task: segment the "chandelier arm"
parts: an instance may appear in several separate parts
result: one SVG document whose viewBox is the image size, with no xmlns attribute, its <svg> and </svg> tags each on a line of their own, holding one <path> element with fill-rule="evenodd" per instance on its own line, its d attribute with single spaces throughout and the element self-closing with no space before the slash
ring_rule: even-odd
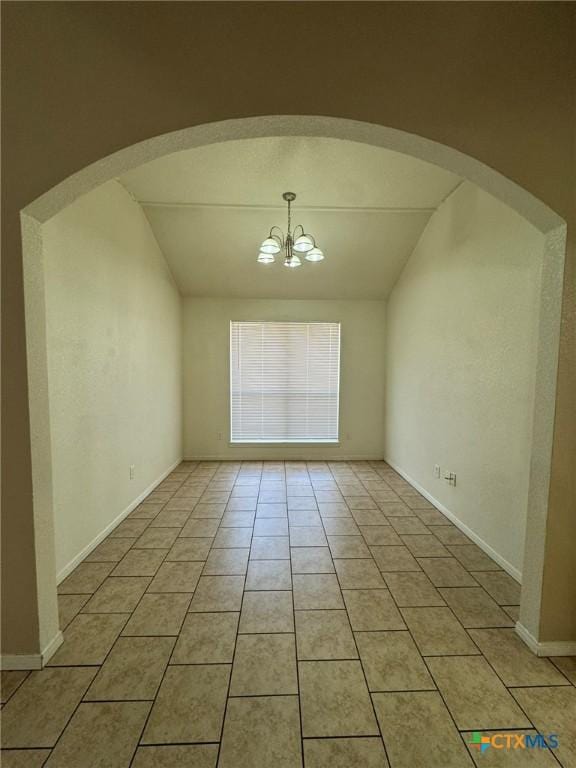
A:
<svg viewBox="0 0 576 768">
<path fill-rule="evenodd" d="M 282 248 L 284 247 L 284 235 L 280 227 L 275 225 L 270 229 L 269 236 L 274 239 L 279 243 Z M 274 230 L 276 230 L 281 234 L 274 234 Z"/>
</svg>

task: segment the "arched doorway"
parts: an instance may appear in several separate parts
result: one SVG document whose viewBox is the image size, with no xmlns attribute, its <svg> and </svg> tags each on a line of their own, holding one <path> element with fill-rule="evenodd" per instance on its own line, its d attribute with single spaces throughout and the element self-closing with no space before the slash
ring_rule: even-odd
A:
<svg viewBox="0 0 576 768">
<path fill-rule="evenodd" d="M 53 545 L 52 480 L 42 244 L 42 225 L 78 197 L 99 185 L 141 164 L 174 152 L 232 140 L 273 136 L 313 136 L 348 140 L 402 152 L 445 168 L 472 182 L 521 214 L 545 236 L 539 315 L 538 346 L 527 523 L 526 551 L 519 633 L 530 643 L 536 638 L 539 619 L 553 431 L 560 311 L 566 226 L 559 216 L 525 190 L 476 160 L 448 147 L 415 135 L 373 124 L 337 118 L 301 116 L 264 116 L 206 124 L 152 138 L 106 157 L 70 177 L 27 206 L 21 211 L 23 239 L 28 363 L 37 572 L 40 611 L 41 644 L 48 655 L 61 641 L 57 620 L 55 571 Z"/>
</svg>

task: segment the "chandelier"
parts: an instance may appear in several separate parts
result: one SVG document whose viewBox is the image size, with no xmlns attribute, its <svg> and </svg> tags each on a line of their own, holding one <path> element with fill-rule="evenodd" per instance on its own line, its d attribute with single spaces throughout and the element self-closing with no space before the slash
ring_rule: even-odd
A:
<svg viewBox="0 0 576 768">
<path fill-rule="evenodd" d="M 291 203 L 296 199 L 296 194 L 292 192 L 285 192 L 282 196 L 287 203 L 288 209 L 287 216 L 288 220 L 286 236 L 279 227 L 275 226 L 271 228 L 269 235 L 262 243 L 257 261 L 262 264 L 269 264 L 274 263 L 276 255 L 284 251 L 284 266 L 291 268 L 299 267 L 302 263 L 300 258 L 301 254 L 307 261 L 318 262 L 324 259 L 324 255 L 321 249 L 317 247 L 313 236 L 306 233 L 301 225 L 297 225 L 292 232 L 291 225 Z"/>
</svg>

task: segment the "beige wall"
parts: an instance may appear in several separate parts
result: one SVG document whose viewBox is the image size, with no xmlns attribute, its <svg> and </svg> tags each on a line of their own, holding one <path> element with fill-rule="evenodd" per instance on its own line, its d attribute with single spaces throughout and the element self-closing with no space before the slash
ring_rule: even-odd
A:
<svg viewBox="0 0 576 768">
<path fill-rule="evenodd" d="M 57 573 L 63 574 L 139 496 L 181 458 L 181 298 L 143 212 L 119 183 L 112 181 L 83 197 L 48 222 L 43 229 L 46 296 L 48 363 L 52 441 L 54 519 Z M 135 466 L 134 480 L 130 480 L 130 464 Z"/>
<path fill-rule="evenodd" d="M 36 576 L 21 240 L 19 210 L 65 178 L 117 150 L 167 132 L 228 118 L 275 114 L 331 115 L 376 123 L 423 136 L 474 157 L 523 186 L 565 218 L 569 225 L 553 466 L 548 521 L 548 551 L 540 633 L 545 639 L 576 637 L 576 614 L 566 611 L 566 605 L 576 603 L 573 550 L 566 544 L 575 538 L 576 464 L 576 267 L 574 185 L 574 35 L 576 8 L 572 3 L 290 3 L 115 3 L 3 2 L 2 7 L 3 76 L 2 325 L 3 452 L 2 525 L 3 640 L 5 652 L 32 652 L 39 647 Z M 290 50 L 290 67 L 277 50 Z"/>
<path fill-rule="evenodd" d="M 192 299 L 186 297 L 184 304 L 183 356 L 184 362 L 184 455 L 188 458 L 248 459 L 253 458 L 341 458 L 376 459 L 382 457 L 383 446 L 384 392 L 384 330 L 385 303 L 377 301 Z M 232 320 L 309 321 L 341 322 L 340 445 L 278 446 L 229 445 L 229 325 Z"/>
<path fill-rule="evenodd" d="M 545 238 L 515 212 L 469 183 L 464 183 L 445 201 L 431 219 L 390 296 L 387 307 L 386 459 L 413 479 L 495 553 L 517 579 L 522 571 L 531 449 L 540 277 Z M 447 471 L 457 473 L 457 487 L 450 486 L 442 477 Z M 441 479 L 434 478 L 434 464 L 441 466 Z"/>
</svg>

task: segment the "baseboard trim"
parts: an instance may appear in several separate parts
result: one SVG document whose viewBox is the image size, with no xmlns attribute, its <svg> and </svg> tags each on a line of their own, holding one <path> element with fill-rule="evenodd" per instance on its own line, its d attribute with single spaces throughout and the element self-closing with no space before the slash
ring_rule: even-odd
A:
<svg viewBox="0 0 576 768">
<path fill-rule="evenodd" d="M 41 654 L 23 655 L 13 655 L 5 654 L 0 657 L 0 669 L 3 671 L 13 671 L 36 670 L 42 669 L 42 658 Z"/>
<path fill-rule="evenodd" d="M 522 573 L 489 545 L 482 538 L 466 525 L 452 512 L 448 509 L 402 469 L 387 458 L 383 459 L 399 474 L 440 511 L 457 527 L 476 544 L 511 576 L 518 582 L 522 584 Z"/>
<path fill-rule="evenodd" d="M 64 637 L 62 631 L 58 631 L 54 638 L 50 641 L 41 654 L 42 666 L 44 666 L 56 652 L 62 644 L 64 640 Z"/>
<path fill-rule="evenodd" d="M 179 459 L 164 472 L 135 499 L 85 547 L 58 573 L 56 579 L 59 585 L 76 567 L 83 560 L 105 539 L 107 535 L 123 521 L 183 460 L 184 459 Z"/>
<path fill-rule="evenodd" d="M 179 459 L 166 470 L 136 498 L 102 531 L 77 555 L 58 573 L 56 579 L 58 585 L 73 571 L 75 567 L 99 545 L 114 528 L 118 525 L 183 461 Z M 65 638 L 60 630 L 40 653 L 24 655 L 16 654 L 6 654 L 0 656 L 0 670 L 41 670 L 59 648 Z"/>
<path fill-rule="evenodd" d="M 352 461 L 382 461 L 382 455 L 341 455 L 335 456 L 317 455 L 311 456 L 307 455 L 284 457 L 279 458 L 267 456 L 241 456 L 219 455 L 214 455 L 205 455 L 186 457 L 182 461 L 192 462 L 213 461 L 228 461 L 235 462 L 248 461 L 252 462 L 257 461 L 288 461 L 329 462 Z"/>
<path fill-rule="evenodd" d="M 13 655 L 8 654 L 0 656 L 0 669 L 3 671 L 12 671 L 39 670 L 43 668 L 62 644 L 64 639 L 62 631 L 59 631 L 47 645 L 42 652 L 38 654 L 22 655 L 17 654 Z"/>
<path fill-rule="evenodd" d="M 515 626 L 515 630 L 518 635 L 535 654 L 540 657 L 561 656 L 572 656 L 576 655 L 576 641 L 548 641 L 540 642 L 518 621 Z"/>
</svg>

